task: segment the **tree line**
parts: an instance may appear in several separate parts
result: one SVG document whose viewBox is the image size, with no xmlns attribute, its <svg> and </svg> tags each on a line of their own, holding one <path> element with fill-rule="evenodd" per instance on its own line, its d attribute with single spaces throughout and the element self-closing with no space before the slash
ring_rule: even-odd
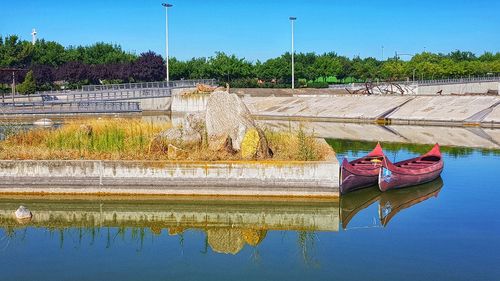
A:
<svg viewBox="0 0 500 281">
<path fill-rule="evenodd" d="M 54 41 L 37 40 L 36 45 L 12 35 L 0 38 L 0 68 L 12 68 L 23 69 L 16 74 L 16 80 L 20 82 L 29 79 L 19 90 L 30 93 L 36 90 L 46 90 L 64 88 L 75 88 L 87 84 L 99 84 L 156 81 L 164 80 L 166 74 L 163 56 L 150 51 L 138 55 L 124 51 L 120 46 L 106 43 L 97 43 L 90 46 L 73 46 L 65 47 Z M 432 79 L 492 75 L 500 74 L 500 53 L 485 52 L 479 56 L 471 52 L 457 50 L 447 54 L 424 52 L 414 55 L 407 61 L 395 56 L 381 61 L 372 57 L 362 58 L 358 57 L 350 58 L 332 52 L 323 54 L 307 53 L 295 53 L 295 68 L 296 86 L 323 87 L 330 83 L 342 83 L 381 80 Z M 223 83 L 229 82 L 233 87 L 289 87 L 291 83 L 291 53 L 285 53 L 281 56 L 263 61 L 251 61 L 218 51 L 214 56 L 193 58 L 189 60 L 179 60 L 174 57 L 169 59 L 170 80 L 214 78 Z M 12 79 L 12 73 L 8 71 L 0 71 L 0 91 L 8 92 Z"/>
</svg>

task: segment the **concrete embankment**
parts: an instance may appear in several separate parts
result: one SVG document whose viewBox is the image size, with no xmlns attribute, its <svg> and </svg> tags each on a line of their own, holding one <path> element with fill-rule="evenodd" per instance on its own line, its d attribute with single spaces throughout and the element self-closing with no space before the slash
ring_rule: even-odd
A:
<svg viewBox="0 0 500 281">
<path fill-rule="evenodd" d="M 279 94 L 284 90 L 276 91 L 272 95 L 273 89 L 262 89 L 262 94 L 257 94 L 260 89 L 253 89 L 247 93 L 240 89 L 233 90 L 240 94 L 243 100 L 253 115 L 263 118 L 293 118 L 303 120 L 361 122 L 377 122 L 424 125 L 481 125 L 487 127 L 500 127 L 500 96 L 480 96 L 476 95 L 450 96 L 406 96 L 384 95 L 341 95 L 324 94 L 319 91 L 315 94 L 304 94 L 302 89 L 297 95 Z M 190 112 L 203 111 L 206 103 L 207 95 L 186 95 L 173 97 L 172 110 L 173 114 Z"/>
<path fill-rule="evenodd" d="M 500 128 L 488 128 L 465 126 L 431 126 L 409 125 L 381 125 L 364 123 L 334 122 L 323 122 L 319 121 L 307 122 L 292 120 L 258 120 L 259 124 L 272 130 L 283 131 L 296 130 L 300 126 L 309 133 L 314 133 L 317 137 L 333 139 L 358 140 L 360 141 L 402 143 L 430 144 L 438 143 L 444 146 L 464 147 L 486 149 L 500 149 Z"/>
<path fill-rule="evenodd" d="M 334 197 L 338 196 L 338 175 L 339 165 L 336 159 L 332 158 L 327 161 L 315 162 L 281 161 L 187 162 L 150 162 L 128 161 L 43 161 L 27 160 L 23 161 L 7 160 L 0 161 L 0 193 L 48 193 L 91 194 L 95 193 L 114 194 L 152 194 L 175 195 L 194 195 L 291 196 Z"/>
</svg>

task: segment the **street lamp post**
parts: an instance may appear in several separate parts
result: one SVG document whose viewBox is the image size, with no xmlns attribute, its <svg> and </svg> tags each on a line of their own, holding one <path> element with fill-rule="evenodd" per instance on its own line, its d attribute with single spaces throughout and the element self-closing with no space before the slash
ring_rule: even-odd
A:
<svg viewBox="0 0 500 281">
<path fill-rule="evenodd" d="M 162 6 L 165 7 L 165 12 L 166 10 L 165 16 L 166 14 L 165 28 L 166 44 L 165 49 L 166 67 L 166 81 L 169 82 L 169 56 L 168 37 L 168 8 L 172 7 L 174 5 L 166 3 L 162 3 Z"/>
<path fill-rule="evenodd" d="M 295 87 L 295 83 L 294 68 L 294 21 L 298 18 L 294 17 L 289 17 L 289 18 L 291 22 L 291 42 L 291 48 L 292 66 L 292 89 L 296 88 Z"/>
<path fill-rule="evenodd" d="M 15 73 L 14 69 L 12 72 L 12 90 L 11 88 L 12 92 L 12 102 L 13 106 L 15 104 L 15 100 L 14 98 L 16 90 Z"/>
</svg>

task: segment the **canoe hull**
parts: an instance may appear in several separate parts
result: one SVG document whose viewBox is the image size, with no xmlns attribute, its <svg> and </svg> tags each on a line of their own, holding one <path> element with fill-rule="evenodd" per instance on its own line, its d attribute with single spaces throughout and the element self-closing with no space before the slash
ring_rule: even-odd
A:
<svg viewBox="0 0 500 281">
<path fill-rule="evenodd" d="M 394 171 L 390 171 L 390 176 L 387 176 L 388 172 L 386 167 L 381 168 L 378 180 L 379 188 L 382 191 L 386 191 L 392 189 L 402 188 L 417 185 L 422 184 L 433 181 L 439 177 L 442 171 L 443 167 L 440 168 L 433 171 L 420 174 L 406 174 L 398 173 Z"/>
<path fill-rule="evenodd" d="M 343 160 L 340 169 L 339 185 L 340 193 L 344 194 L 348 192 L 368 187 L 377 184 L 378 176 L 384 154 L 379 142 L 376 147 L 364 157 L 355 160 L 350 162 L 345 158 Z"/>
<path fill-rule="evenodd" d="M 378 179 L 380 167 L 377 167 L 372 170 L 354 171 L 347 166 L 343 164 L 340 169 L 340 180 L 341 178 L 340 186 L 340 190 L 341 194 L 344 194 L 356 190 L 364 188 L 371 186 L 376 185 Z"/>
<path fill-rule="evenodd" d="M 440 176 L 444 166 L 438 143 L 429 152 L 419 157 L 392 164 L 389 159 L 385 158 L 380 169 L 378 179 L 378 183 L 380 191 L 386 191 L 391 189 L 402 188 L 421 184 L 433 181 Z"/>
</svg>

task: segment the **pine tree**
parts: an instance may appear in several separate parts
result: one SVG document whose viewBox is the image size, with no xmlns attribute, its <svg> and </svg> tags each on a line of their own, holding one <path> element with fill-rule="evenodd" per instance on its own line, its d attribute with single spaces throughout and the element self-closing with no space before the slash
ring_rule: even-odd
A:
<svg viewBox="0 0 500 281">
<path fill-rule="evenodd" d="M 34 94 L 36 90 L 36 85 L 35 80 L 33 74 L 34 73 L 30 70 L 26 75 L 24 80 L 18 87 L 18 89 L 19 93 L 26 94 Z"/>
</svg>

